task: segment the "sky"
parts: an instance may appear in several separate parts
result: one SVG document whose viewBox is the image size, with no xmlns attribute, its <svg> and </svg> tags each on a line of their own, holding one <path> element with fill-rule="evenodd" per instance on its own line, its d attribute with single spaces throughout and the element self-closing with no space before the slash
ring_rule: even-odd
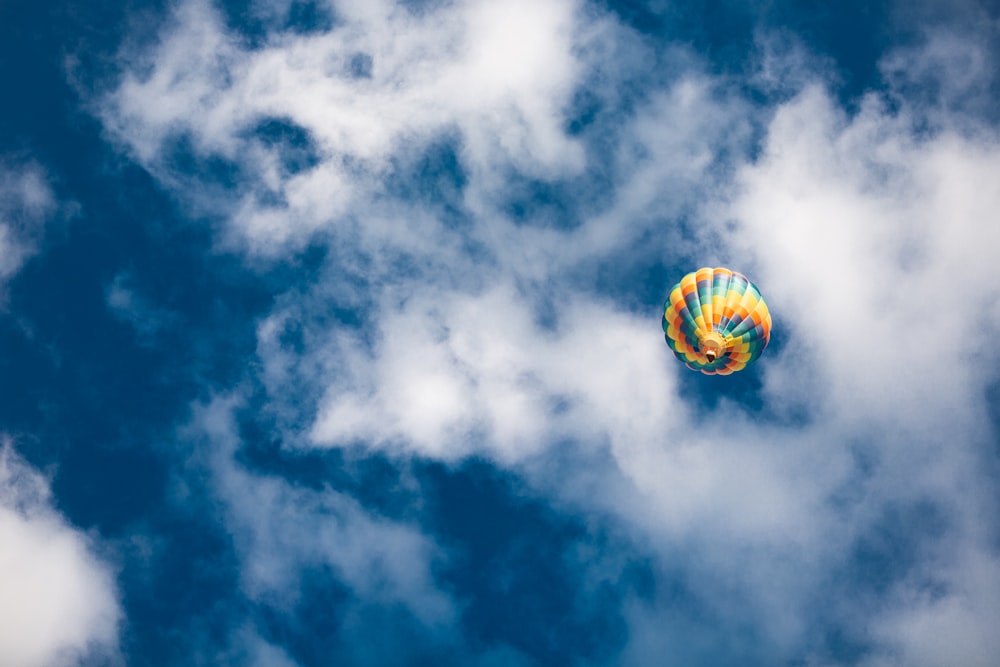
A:
<svg viewBox="0 0 1000 667">
<path fill-rule="evenodd" d="M 1000 208 L 1000 6 L 986 0 L 811 3 L 789 0 L 671 3 L 664 0 L 55 0 L 0 0 L 0 500 L 0 666 L 585 666 L 992 667 L 1000 649 Z M 742 271 L 761 289 L 774 320 L 770 346 L 748 369 L 725 378 L 689 372 L 664 343 L 660 321 L 671 286 L 703 265 Z"/>
</svg>

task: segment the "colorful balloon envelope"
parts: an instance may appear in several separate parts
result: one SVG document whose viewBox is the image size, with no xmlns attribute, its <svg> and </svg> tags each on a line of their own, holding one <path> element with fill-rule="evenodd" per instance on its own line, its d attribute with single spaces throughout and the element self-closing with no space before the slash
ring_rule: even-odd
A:
<svg viewBox="0 0 1000 667">
<path fill-rule="evenodd" d="M 701 268 L 684 276 L 671 290 L 666 302 L 662 324 L 667 344 L 688 368 L 707 374 L 728 374 L 741 370 L 758 357 L 770 341 L 771 318 L 766 304 L 757 287 L 743 275 L 725 268 Z"/>
</svg>

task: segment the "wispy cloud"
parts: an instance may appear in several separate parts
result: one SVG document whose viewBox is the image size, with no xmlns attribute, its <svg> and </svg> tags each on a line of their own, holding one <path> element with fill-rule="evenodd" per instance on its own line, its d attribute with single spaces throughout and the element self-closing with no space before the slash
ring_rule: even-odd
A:
<svg viewBox="0 0 1000 667">
<path fill-rule="evenodd" d="M 177 315 L 169 310 L 152 303 L 135 288 L 128 273 L 118 273 L 106 289 L 105 300 L 109 309 L 117 316 L 132 327 L 143 344 L 152 345 L 157 334 L 163 329 L 177 324 Z"/>
<path fill-rule="evenodd" d="M 243 586 L 248 598 L 289 610 L 299 601 L 303 570 L 328 567 L 366 604 L 404 604 L 414 616 L 430 626 L 449 623 L 453 612 L 448 598 L 435 589 L 430 572 L 437 549 L 415 527 L 371 515 L 354 499 L 331 488 L 316 490 L 298 487 L 279 476 L 252 472 L 233 459 L 240 445 L 233 414 L 236 399 L 218 399 L 198 411 L 188 431 L 193 436 L 206 438 L 205 449 L 194 459 L 211 466 L 211 493 L 230 530 L 243 563 Z"/>
<path fill-rule="evenodd" d="M 46 173 L 37 163 L 9 158 L 0 158 L 0 281 L 5 281 L 18 271 L 29 256 L 34 253 L 46 220 L 57 211 L 58 206 Z"/>
</svg>

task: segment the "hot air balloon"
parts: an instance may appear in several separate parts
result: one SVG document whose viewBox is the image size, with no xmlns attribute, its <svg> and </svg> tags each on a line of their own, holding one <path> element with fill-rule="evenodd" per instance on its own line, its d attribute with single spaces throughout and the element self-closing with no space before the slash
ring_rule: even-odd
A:
<svg viewBox="0 0 1000 667">
<path fill-rule="evenodd" d="M 684 276 L 671 290 L 666 302 L 662 324 L 667 344 L 687 367 L 709 375 L 718 374 L 726 375 L 742 369 L 758 357 L 769 342 L 771 326 L 771 318 L 766 304 L 757 287 L 743 275 L 725 268 L 701 268 Z"/>
</svg>

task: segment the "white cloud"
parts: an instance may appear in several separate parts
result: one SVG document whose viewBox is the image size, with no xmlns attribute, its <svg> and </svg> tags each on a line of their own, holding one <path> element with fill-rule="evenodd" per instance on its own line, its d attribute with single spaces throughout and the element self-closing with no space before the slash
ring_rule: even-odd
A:
<svg viewBox="0 0 1000 667">
<path fill-rule="evenodd" d="M 281 648 L 264 640 L 251 627 L 245 627 L 235 633 L 233 641 L 234 646 L 233 655 L 226 656 L 226 660 L 248 665 L 252 667 L 295 667 L 299 665 Z"/>
<path fill-rule="evenodd" d="M 912 33 L 907 45 L 891 50 L 879 63 L 879 69 L 897 100 L 904 104 L 919 103 L 926 123 L 940 130 L 958 127 L 974 127 L 986 124 L 995 125 L 997 111 L 995 90 L 998 83 L 996 64 L 1000 54 L 996 38 L 998 25 L 995 9 L 978 0 L 964 0 L 944 6 L 934 2 L 919 2 L 900 16 L 902 22 L 916 24 L 907 26 Z"/>
<path fill-rule="evenodd" d="M 196 155 L 239 159 L 249 181 L 239 201 L 231 201 L 232 193 L 212 192 L 212 202 L 193 196 L 189 201 L 203 204 L 230 216 L 240 240 L 261 253 L 304 242 L 315 230 L 341 224 L 380 192 L 390 156 L 412 142 L 423 144 L 457 127 L 462 139 L 463 159 L 474 180 L 511 167 L 547 178 L 573 172 L 582 167 L 582 148 L 562 132 L 562 112 L 579 72 L 573 36 L 580 16 L 571 0 L 551 0 L 541 3 L 468 1 L 413 12 L 402 5 L 386 1 L 338 2 L 333 9 L 338 20 L 328 33 L 301 35 L 286 32 L 272 35 L 260 49 L 250 50 L 225 29 L 217 13 L 203 1 L 182 2 L 160 44 L 141 67 L 133 67 L 101 111 L 106 124 L 140 161 L 171 182 L 183 177 L 164 163 L 161 152 L 180 137 L 189 137 Z M 307 130 L 323 163 L 295 174 L 285 173 L 277 150 L 251 136 L 256 126 L 266 119 L 283 119 Z M 367 57 L 370 71 L 359 77 L 351 66 L 357 57 Z"/>
<path fill-rule="evenodd" d="M 995 626 L 1000 613 L 1000 559 L 996 555 L 966 549 L 961 549 L 954 561 L 942 564 L 942 571 L 938 573 L 946 583 L 944 592 L 927 586 L 925 582 L 909 582 L 896 593 L 886 613 L 874 619 L 871 630 L 886 648 L 881 655 L 877 654 L 862 664 L 874 666 L 906 664 L 920 667 L 951 663 L 980 667 L 986 667 L 994 663 L 1000 649 L 1000 638 L 996 637 Z"/>
<path fill-rule="evenodd" d="M 70 665 L 91 654 L 115 656 L 120 612 L 111 571 L 94 553 L 94 546 L 86 535 L 71 527 L 52 507 L 47 481 L 18 457 L 8 441 L 0 449 L 0 588 L 0 653 L 5 663 L 24 667 Z"/>
<path fill-rule="evenodd" d="M 5 281 L 18 271 L 29 256 L 33 254 L 45 220 L 57 210 L 57 205 L 46 175 L 38 165 L 29 162 L 0 159 L 0 281 Z"/>
<path fill-rule="evenodd" d="M 410 448 L 426 456 L 452 460 L 484 449 L 503 461 L 514 462 L 539 451 L 555 438 L 572 437 L 599 441 L 611 436 L 623 447 L 635 436 L 649 437 L 675 413 L 668 401 L 672 385 L 658 337 L 647 336 L 643 322 L 601 303 L 565 303 L 558 330 L 547 331 L 534 322 L 531 310 L 513 288 L 499 286 L 480 295 L 442 293 L 431 290 L 384 309 L 375 349 L 369 353 L 347 338 L 332 353 L 345 363 L 333 376 L 343 380 L 332 385 L 311 435 L 315 442 L 326 445 L 348 445 L 361 441 L 371 445 Z"/>
<path fill-rule="evenodd" d="M 290 610 L 300 598 L 301 575 L 305 569 L 326 566 L 366 604 L 404 604 L 417 619 L 431 627 L 450 623 L 453 612 L 449 598 L 436 589 L 430 571 L 432 561 L 440 556 L 434 544 L 412 526 L 371 515 L 354 498 L 330 488 L 315 490 L 298 487 L 277 476 L 251 473 L 232 458 L 239 444 L 232 413 L 235 399 L 218 399 L 197 411 L 191 430 L 208 438 L 208 450 L 198 458 L 210 466 L 212 488 L 240 556 L 243 588 L 249 598 Z"/>
</svg>

